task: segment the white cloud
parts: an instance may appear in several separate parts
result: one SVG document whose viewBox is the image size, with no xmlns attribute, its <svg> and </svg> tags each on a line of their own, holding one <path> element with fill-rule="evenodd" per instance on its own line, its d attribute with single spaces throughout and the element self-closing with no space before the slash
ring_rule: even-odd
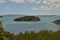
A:
<svg viewBox="0 0 60 40">
<path fill-rule="evenodd" d="M 5 7 L 6 9 L 10 9 L 10 7 Z"/>
<path fill-rule="evenodd" d="M 41 6 L 39 7 L 34 7 L 30 10 L 52 10 L 54 8 L 50 8 L 46 6 Z"/>
<path fill-rule="evenodd" d="M 41 3 L 43 4 L 38 7 L 33 7 L 32 10 L 49 10 L 56 9 L 60 8 L 60 0 L 44 0 L 42 1 L 40 0 L 36 3 L 41 4 Z"/>
<path fill-rule="evenodd" d="M 38 0 L 25 0 L 30 3 L 34 3 Z"/>
<path fill-rule="evenodd" d="M 7 2 L 4 0 L 0 0 L 0 3 Z"/>
<path fill-rule="evenodd" d="M 22 3 L 26 2 L 33 3 L 37 1 L 35 0 L 10 0 L 10 1 L 18 3 Z"/>
<path fill-rule="evenodd" d="M 48 10 L 60 8 L 60 0 L 10 0 L 11 2 L 20 3 L 28 2 L 32 4 L 35 3 L 35 4 L 39 4 L 41 5 L 37 7 L 33 7 L 32 10 L 41 10 L 39 9 L 46 10 L 44 9 Z M 0 0 L 0 2 L 6 2 L 4 0 Z"/>
<path fill-rule="evenodd" d="M 22 3 L 26 2 L 33 3 L 37 1 L 35 0 L 10 0 L 10 1 L 18 3 Z"/>
<path fill-rule="evenodd" d="M 46 10 L 44 9 L 48 10 L 49 9 L 50 10 L 55 8 L 57 8 L 55 9 L 60 8 L 60 0 L 10 0 L 10 1 L 18 3 L 21 3 L 28 2 L 32 4 L 32 3 L 39 4 L 43 4 L 38 7 L 33 7 L 32 10 L 40 10 L 38 9 Z"/>
<path fill-rule="evenodd" d="M 37 4 L 41 3 L 41 1 L 36 1 Z"/>
<path fill-rule="evenodd" d="M 59 6 L 60 5 L 60 1 L 58 0 L 45 0 L 43 1 L 42 2 L 42 3 L 48 5 L 53 6 L 57 6 L 55 5 Z"/>
<path fill-rule="evenodd" d="M 39 10 L 37 7 L 33 7 L 31 10 Z"/>
<path fill-rule="evenodd" d="M 26 1 L 22 0 L 10 0 L 10 1 L 18 3 L 22 3 Z"/>
<path fill-rule="evenodd" d="M 5 6 L 1 6 L 5 9 L 11 9 L 11 7 Z"/>
</svg>

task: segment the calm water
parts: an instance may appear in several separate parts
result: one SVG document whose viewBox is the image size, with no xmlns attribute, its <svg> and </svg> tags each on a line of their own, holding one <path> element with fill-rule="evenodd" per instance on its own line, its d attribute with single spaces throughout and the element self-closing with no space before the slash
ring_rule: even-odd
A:
<svg viewBox="0 0 60 40">
<path fill-rule="evenodd" d="M 46 16 L 39 15 L 41 16 L 37 16 L 42 20 L 38 22 L 17 22 L 13 21 L 14 19 L 18 17 L 23 17 L 21 16 L 3 16 L 3 18 L 0 18 L 2 21 L 3 19 L 3 25 L 4 29 L 13 33 L 17 33 L 16 34 L 20 32 L 24 32 L 28 30 L 29 31 L 33 30 L 37 32 L 41 30 L 51 30 L 55 31 L 60 30 L 60 25 L 55 25 L 57 24 L 51 23 L 55 20 L 60 19 L 60 16 L 48 16 L 44 15 Z"/>
</svg>

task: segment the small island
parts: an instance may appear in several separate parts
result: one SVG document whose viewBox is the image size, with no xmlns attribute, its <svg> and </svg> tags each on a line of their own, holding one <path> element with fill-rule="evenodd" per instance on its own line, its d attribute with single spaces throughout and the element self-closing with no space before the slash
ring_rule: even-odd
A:
<svg viewBox="0 0 60 40">
<path fill-rule="evenodd" d="M 25 17 L 20 17 L 13 20 L 15 21 L 40 21 L 40 18 L 35 16 L 23 16 Z"/>
<path fill-rule="evenodd" d="M 3 16 L 0 16 L 1 19 Z"/>
<path fill-rule="evenodd" d="M 59 20 L 55 20 L 53 23 L 60 25 L 60 18 Z"/>
</svg>

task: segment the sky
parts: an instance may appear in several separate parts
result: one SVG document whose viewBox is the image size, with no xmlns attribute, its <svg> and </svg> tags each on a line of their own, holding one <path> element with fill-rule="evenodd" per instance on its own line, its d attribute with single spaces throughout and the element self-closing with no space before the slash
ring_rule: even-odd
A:
<svg viewBox="0 0 60 40">
<path fill-rule="evenodd" d="M 0 15 L 60 15 L 60 0 L 0 0 Z"/>
</svg>

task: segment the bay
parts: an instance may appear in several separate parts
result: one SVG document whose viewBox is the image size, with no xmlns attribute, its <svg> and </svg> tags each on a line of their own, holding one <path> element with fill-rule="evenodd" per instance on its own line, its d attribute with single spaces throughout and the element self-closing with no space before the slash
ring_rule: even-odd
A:
<svg viewBox="0 0 60 40">
<path fill-rule="evenodd" d="M 3 18 L 0 18 L 0 20 L 4 21 L 3 22 L 2 25 L 3 23 L 3 28 L 8 31 L 12 33 L 19 34 L 17 33 L 28 31 L 32 31 L 30 30 L 37 32 L 41 30 L 50 30 L 55 31 L 60 30 L 60 25 L 57 25 L 53 23 L 52 22 L 56 20 L 60 19 L 60 16 L 54 16 L 56 15 L 53 16 L 49 15 L 51 16 L 43 15 L 38 16 L 41 20 L 42 21 L 34 22 L 24 22 L 22 21 L 18 22 L 12 21 L 16 18 L 21 17 L 23 16 L 17 15 L 11 15 L 9 16 L 3 16 Z"/>
</svg>

